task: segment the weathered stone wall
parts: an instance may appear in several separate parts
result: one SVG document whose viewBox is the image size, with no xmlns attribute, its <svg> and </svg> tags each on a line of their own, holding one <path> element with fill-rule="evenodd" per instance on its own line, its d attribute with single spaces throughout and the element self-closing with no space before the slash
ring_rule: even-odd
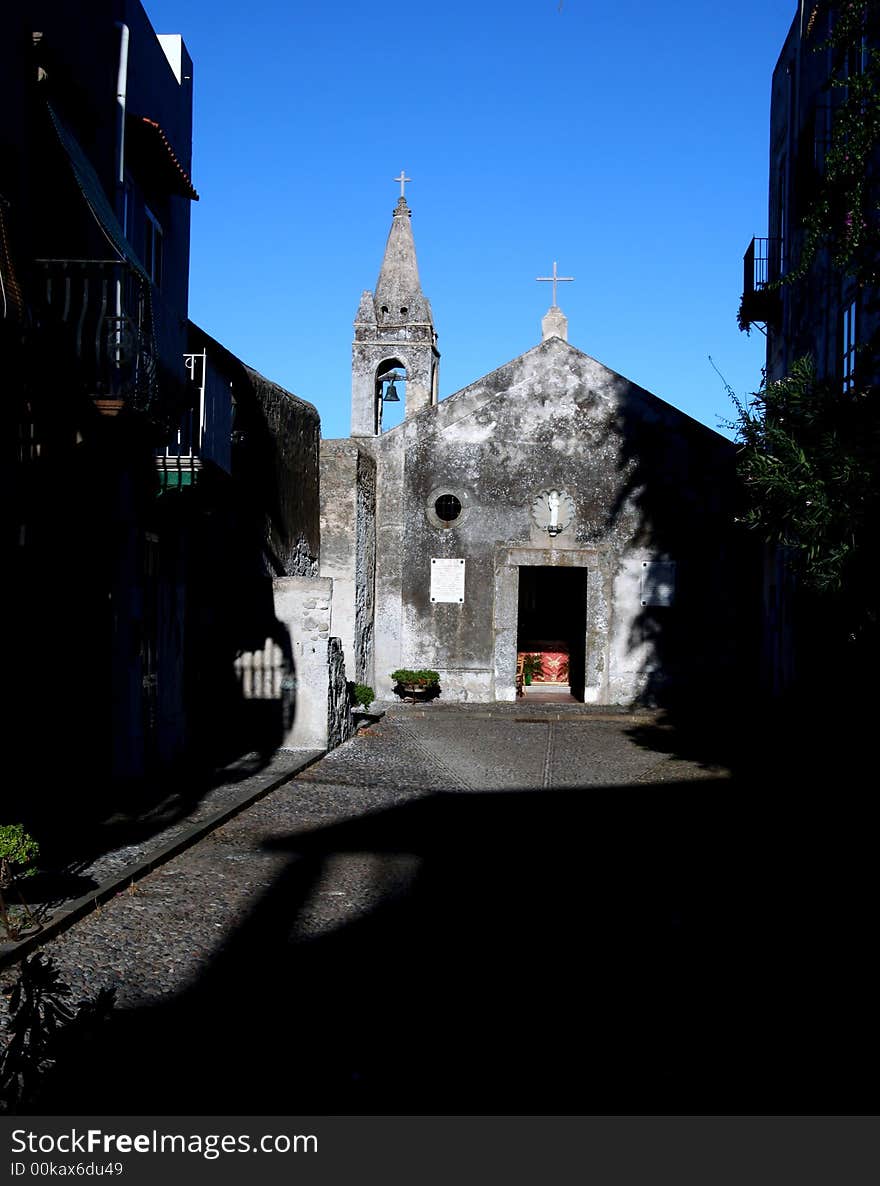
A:
<svg viewBox="0 0 880 1186">
<path fill-rule="evenodd" d="M 319 500 L 319 465 L 320 419 L 316 409 L 244 364 L 204 331 L 190 322 L 190 350 L 206 350 L 210 384 L 225 383 L 234 401 L 232 463 L 238 517 L 248 519 L 251 531 L 262 538 L 265 570 L 270 576 L 317 576 L 320 544 Z"/>
<path fill-rule="evenodd" d="M 354 442 L 345 439 L 321 442 L 321 575 L 332 579 L 334 588 L 331 633 L 342 640 L 348 677 L 353 682 L 371 683 L 373 676 L 373 623 L 375 564 L 375 519 L 376 473 L 375 461 Z"/>
<path fill-rule="evenodd" d="M 259 411 L 259 419 L 255 418 L 252 431 L 258 452 L 250 458 L 249 476 L 251 481 L 265 466 L 272 488 L 264 487 L 270 499 L 267 521 L 267 541 L 280 569 L 285 575 L 317 576 L 320 544 L 319 473 L 320 419 L 316 409 L 249 368 L 245 368 Z M 249 442 L 246 435 L 244 444 L 246 450 Z"/>
<path fill-rule="evenodd" d="M 715 677 L 729 664 L 736 605 L 729 534 L 734 486 L 733 447 L 729 442 L 555 337 L 375 441 L 379 472 L 377 615 L 377 683 L 380 696 L 391 693 L 389 672 L 399 665 L 438 668 L 445 696 L 466 699 L 512 698 L 516 644 L 518 571 L 525 565 L 582 567 L 587 573 L 585 697 L 600 703 L 627 702 L 669 686 Z M 676 561 L 677 585 L 674 605 L 656 608 L 641 605 L 640 588 L 644 564 L 657 560 Z M 463 604 L 430 602 L 431 558 L 461 558 L 467 563 Z M 573 499 L 573 519 L 554 539 L 534 520 L 533 501 L 549 489 L 566 490 Z M 461 517 L 447 527 L 431 511 L 441 493 L 452 493 L 463 503 Z"/>
<path fill-rule="evenodd" d="M 406 441 L 410 431 L 411 420 L 381 437 L 361 443 L 374 449 L 377 465 L 376 518 L 376 566 L 374 632 L 375 657 L 374 662 L 375 681 L 373 685 L 379 698 L 389 696 L 393 685 L 389 673 L 402 665 L 402 578 L 404 559 L 403 535 L 405 519 L 403 477 Z"/>
<path fill-rule="evenodd" d="M 327 748 L 333 748 L 348 739 L 354 731 L 351 710 L 351 704 L 346 677 L 345 662 L 341 639 L 331 637 L 328 641 L 327 656 L 328 678 L 327 717 Z"/>
<path fill-rule="evenodd" d="M 374 678 L 374 628 L 376 548 L 376 464 L 372 457 L 360 452 L 357 459 L 357 488 L 355 591 L 355 638 L 354 642 L 356 675 L 356 682 L 372 685 Z"/>
<path fill-rule="evenodd" d="M 274 598 L 277 617 L 284 625 L 290 637 L 293 671 L 294 696 L 293 719 L 283 744 L 291 748 L 324 748 L 338 744 L 350 734 L 349 707 L 341 645 L 338 639 L 330 637 L 332 583 L 329 579 L 294 577 L 274 581 Z"/>
</svg>

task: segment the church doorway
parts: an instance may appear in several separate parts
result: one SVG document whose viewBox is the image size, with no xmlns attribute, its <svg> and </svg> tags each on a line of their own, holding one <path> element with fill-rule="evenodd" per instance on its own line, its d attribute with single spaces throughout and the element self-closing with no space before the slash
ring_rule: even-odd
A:
<svg viewBox="0 0 880 1186">
<path fill-rule="evenodd" d="M 582 567 L 520 566 L 517 632 L 518 663 L 527 673 L 531 667 L 531 681 L 525 676 L 526 688 L 548 693 L 570 694 L 578 700 L 584 700 L 587 615 L 587 570 Z"/>
</svg>

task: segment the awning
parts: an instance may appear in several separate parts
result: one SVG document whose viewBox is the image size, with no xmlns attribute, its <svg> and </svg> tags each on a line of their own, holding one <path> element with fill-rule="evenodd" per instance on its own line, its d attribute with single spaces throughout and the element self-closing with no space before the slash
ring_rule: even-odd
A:
<svg viewBox="0 0 880 1186">
<path fill-rule="evenodd" d="M 126 119 L 129 149 L 138 159 L 147 173 L 154 178 L 161 179 L 160 183 L 171 193 L 198 202 L 199 197 L 188 174 L 179 161 L 164 131 L 157 122 L 146 117 L 130 115 Z"/>
<path fill-rule="evenodd" d="M 125 236 L 103 186 L 91 162 L 68 127 L 51 106 L 46 104 L 53 124 L 70 163 L 78 186 L 92 213 L 121 259 L 127 262 L 149 284 L 149 277 Z"/>
</svg>

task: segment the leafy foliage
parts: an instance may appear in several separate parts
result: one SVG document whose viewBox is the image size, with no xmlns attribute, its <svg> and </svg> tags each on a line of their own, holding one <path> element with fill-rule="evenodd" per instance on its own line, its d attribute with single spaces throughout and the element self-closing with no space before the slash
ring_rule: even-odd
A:
<svg viewBox="0 0 880 1186">
<path fill-rule="evenodd" d="M 523 673 L 526 683 L 530 683 L 535 677 L 543 678 L 544 674 L 543 663 L 542 657 L 540 653 L 528 653 L 523 656 Z"/>
<path fill-rule="evenodd" d="M 33 875 L 37 872 L 35 863 L 39 855 L 39 844 L 20 824 L 10 825 L 0 825 L 0 926 L 8 939 L 15 941 L 21 937 L 22 927 L 19 915 L 23 913 L 30 922 L 34 922 L 29 910 L 20 895 L 21 907 L 9 907 L 3 892 L 15 887 L 16 882 Z"/>
<path fill-rule="evenodd" d="M 880 51 L 877 47 L 880 30 L 880 4 L 875 0 L 850 0 L 834 4 L 824 0 L 813 7 L 807 27 L 807 39 L 815 51 L 831 53 L 832 65 L 828 86 L 835 103 L 830 144 L 824 160 L 824 178 L 808 208 L 804 223 L 805 235 L 797 266 L 786 280 L 790 282 L 804 277 L 823 248 L 830 249 L 832 267 L 857 277 L 861 285 L 878 282 L 877 258 L 880 247 L 880 207 L 876 185 L 871 183 L 869 174 L 880 143 Z M 830 10 L 834 18 L 827 36 L 819 35 Z"/>
<path fill-rule="evenodd" d="M 37 872 L 34 863 L 39 855 L 39 844 L 24 828 L 20 823 L 13 825 L 0 825 L 0 861 L 4 868 L 4 875 L 0 877 L 0 889 L 7 877 L 16 878 L 28 877 Z"/>
<path fill-rule="evenodd" d="M 398 669 L 390 674 L 390 678 L 397 684 L 424 687 L 438 685 L 440 679 L 438 671 L 428 669 Z"/>
<path fill-rule="evenodd" d="M 368 685 L 358 683 L 353 686 L 352 695 L 354 701 L 364 707 L 369 706 L 375 698 L 374 689 Z"/>
<path fill-rule="evenodd" d="M 868 581 L 866 557 L 873 548 L 880 497 L 876 485 L 880 419 L 873 395 L 863 390 L 842 395 L 837 383 L 817 379 L 812 361 L 804 357 L 794 363 L 788 376 L 774 383 L 766 384 L 746 403 L 734 398 L 739 416 L 735 425 L 742 444 L 740 470 L 750 499 L 741 520 L 769 540 L 791 548 L 802 583 L 814 593 L 858 597 L 861 584 Z"/>
</svg>

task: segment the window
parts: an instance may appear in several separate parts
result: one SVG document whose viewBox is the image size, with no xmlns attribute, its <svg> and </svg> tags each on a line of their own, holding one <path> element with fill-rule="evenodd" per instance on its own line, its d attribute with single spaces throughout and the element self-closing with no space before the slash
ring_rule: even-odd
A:
<svg viewBox="0 0 880 1186">
<path fill-rule="evenodd" d="M 855 384 L 856 328 L 856 302 L 852 301 L 843 311 L 842 316 L 842 388 L 845 393 L 851 390 Z"/>
<path fill-rule="evenodd" d="M 467 516 L 470 500 L 468 492 L 459 487 L 444 485 L 435 487 L 430 493 L 425 506 L 426 516 L 432 527 L 443 529 L 458 528 Z"/>
<path fill-rule="evenodd" d="M 447 493 L 442 495 L 436 499 L 434 506 L 435 512 L 438 518 L 445 523 L 450 523 L 457 519 L 461 514 L 462 506 L 460 501 L 455 495 Z"/>
<path fill-rule="evenodd" d="M 145 233 L 144 264 L 148 275 L 157 288 L 162 287 L 164 233 L 161 224 L 149 208 L 145 206 Z"/>
</svg>

